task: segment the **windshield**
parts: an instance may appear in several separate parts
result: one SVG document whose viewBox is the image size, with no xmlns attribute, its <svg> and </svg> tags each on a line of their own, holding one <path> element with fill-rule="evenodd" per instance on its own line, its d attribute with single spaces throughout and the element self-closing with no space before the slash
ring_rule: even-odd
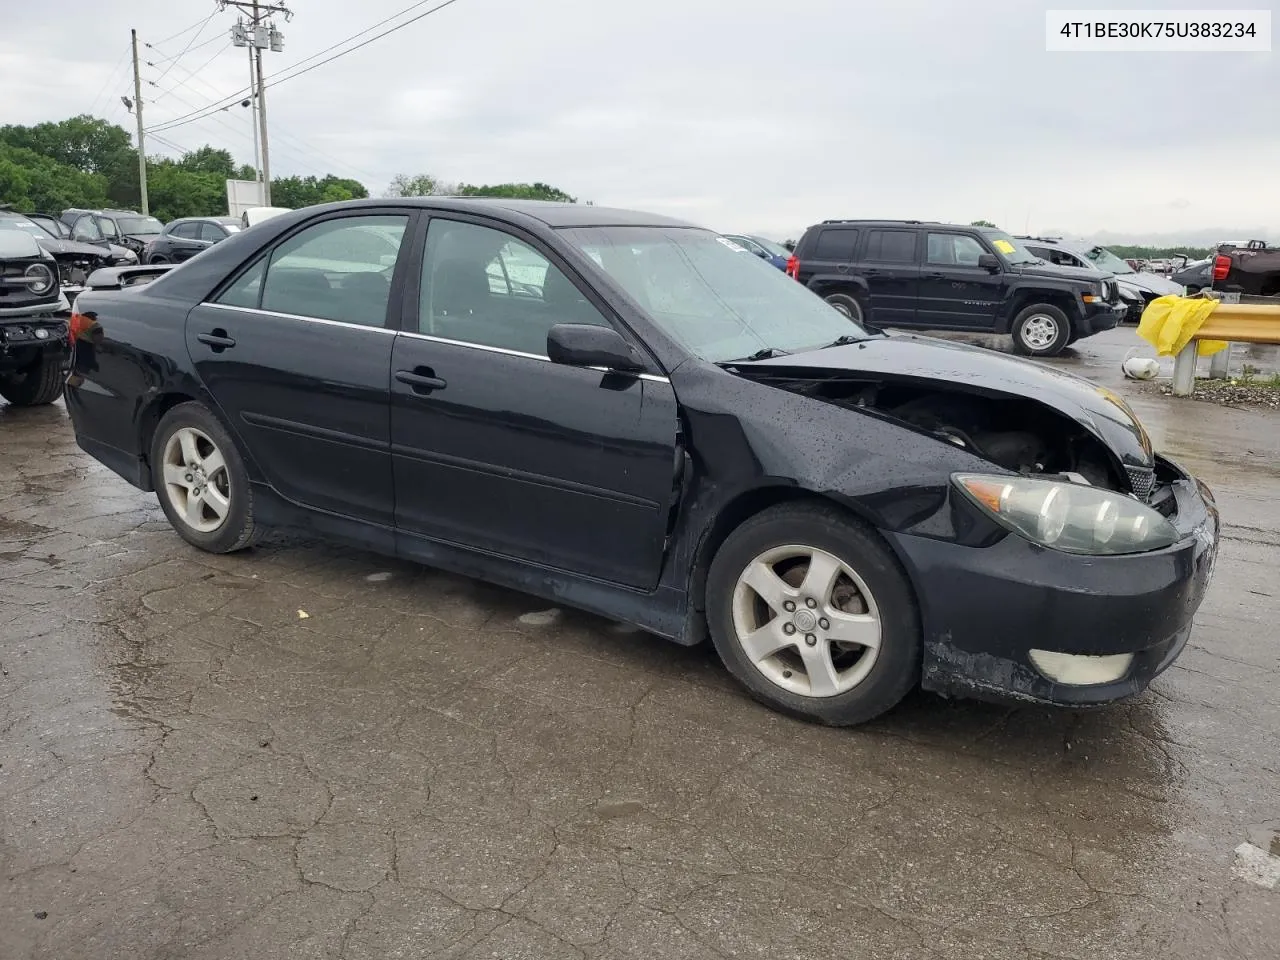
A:
<svg viewBox="0 0 1280 960">
<path fill-rule="evenodd" d="M 1040 262 L 1040 258 L 1031 253 L 1018 241 L 1003 231 L 993 230 L 988 230 L 983 232 L 987 239 L 1006 263 L 1013 265 L 1030 264 Z"/>
<path fill-rule="evenodd" d="M 1101 270 L 1115 274 L 1131 274 L 1136 272 L 1123 260 L 1106 249 L 1096 245 L 1084 255 Z"/>
<path fill-rule="evenodd" d="M 6 216 L 0 218 L 0 227 L 20 230 L 29 234 L 38 239 L 48 239 L 55 236 L 42 226 L 34 221 L 21 217 Z"/>
<path fill-rule="evenodd" d="M 158 235 L 162 230 L 162 223 L 154 217 L 120 217 L 116 222 L 121 233 L 125 235 Z"/>
<path fill-rule="evenodd" d="M 866 338 L 870 334 L 793 279 L 725 238 L 701 229 L 661 227 L 599 227 L 564 229 L 563 235 L 593 260 L 639 304 L 667 334 L 697 356 L 712 362 L 739 360 L 765 350 L 793 352 L 822 347 L 842 337 Z"/>
</svg>

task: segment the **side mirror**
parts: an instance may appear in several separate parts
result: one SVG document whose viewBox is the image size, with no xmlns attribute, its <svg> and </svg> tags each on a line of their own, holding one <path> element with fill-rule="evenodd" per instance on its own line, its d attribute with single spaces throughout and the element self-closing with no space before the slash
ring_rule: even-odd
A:
<svg viewBox="0 0 1280 960">
<path fill-rule="evenodd" d="M 988 253 L 981 253 L 978 258 L 977 265 L 981 268 L 994 272 L 999 272 L 1001 265 L 1000 260 L 996 255 Z"/>
<path fill-rule="evenodd" d="M 580 367 L 601 367 L 611 371 L 630 373 L 642 371 L 645 365 L 633 347 L 613 328 L 592 324 L 563 323 L 554 325 L 549 331 L 547 337 L 547 353 L 551 362 Z"/>
</svg>

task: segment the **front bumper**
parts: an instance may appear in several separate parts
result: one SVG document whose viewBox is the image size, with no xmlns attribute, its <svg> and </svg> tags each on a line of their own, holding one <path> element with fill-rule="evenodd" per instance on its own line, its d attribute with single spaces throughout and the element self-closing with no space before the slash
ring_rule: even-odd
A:
<svg viewBox="0 0 1280 960">
<path fill-rule="evenodd" d="M 1140 692 L 1181 653 L 1208 585 L 1216 557 L 1219 525 L 1217 509 L 1200 484 L 1167 460 L 1160 466 L 1177 477 L 1172 484 L 1177 507 L 1175 525 L 1182 535 L 1178 542 L 1162 551 L 1114 557 L 1084 557 L 1046 549 L 1011 533 L 989 547 L 975 547 L 903 534 L 887 534 L 913 576 L 921 603 L 925 634 L 922 686 L 942 694 L 1065 705 L 1090 705 L 1113 701 Z M 1031 649 L 1095 656 L 1133 653 L 1133 662 L 1120 679 L 1106 684 L 1079 686 L 1053 682 L 1033 666 L 1028 656 Z"/>
<path fill-rule="evenodd" d="M 1112 303 L 1102 303 L 1088 304 L 1084 305 L 1083 325 L 1087 328 L 1087 332 L 1081 335 L 1086 336 L 1115 328 L 1125 315 L 1126 305 L 1122 300 Z"/>
</svg>

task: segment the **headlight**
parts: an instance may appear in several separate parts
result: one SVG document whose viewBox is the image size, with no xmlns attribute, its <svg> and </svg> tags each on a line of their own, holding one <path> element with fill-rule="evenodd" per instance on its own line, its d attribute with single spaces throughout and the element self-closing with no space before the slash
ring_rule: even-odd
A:
<svg viewBox="0 0 1280 960">
<path fill-rule="evenodd" d="M 968 498 L 999 523 L 1038 544 L 1068 553 L 1095 555 L 1111 555 L 1144 552 L 1169 546 L 1178 539 L 1178 532 L 1168 520 L 1154 510 L 1124 494 L 1076 483 L 1017 477 L 959 474 L 952 478 Z"/>
<path fill-rule="evenodd" d="M 118 265 L 121 264 L 130 264 L 137 263 L 138 257 L 136 253 L 131 250 L 126 250 L 124 253 L 114 258 L 114 263 Z"/>
<path fill-rule="evenodd" d="M 52 269 L 44 263 L 33 263 L 25 271 L 25 276 L 30 279 L 27 285 L 30 291 L 37 295 L 46 294 L 52 290 L 56 283 L 56 278 Z"/>
<path fill-rule="evenodd" d="M 1132 303 L 1138 303 L 1142 302 L 1142 298 L 1140 294 L 1135 291 L 1119 286 L 1118 291 L 1122 300 Z"/>
</svg>

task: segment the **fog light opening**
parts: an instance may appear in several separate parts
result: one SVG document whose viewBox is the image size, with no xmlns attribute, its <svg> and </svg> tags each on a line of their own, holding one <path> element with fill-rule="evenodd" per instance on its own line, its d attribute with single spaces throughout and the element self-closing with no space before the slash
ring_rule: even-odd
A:
<svg viewBox="0 0 1280 960">
<path fill-rule="evenodd" d="M 1032 649 L 1029 653 L 1029 658 L 1036 669 L 1049 679 L 1060 684 L 1076 686 L 1099 685 L 1117 681 L 1127 673 L 1134 659 L 1132 653 L 1098 656 L 1072 654 Z"/>
</svg>

